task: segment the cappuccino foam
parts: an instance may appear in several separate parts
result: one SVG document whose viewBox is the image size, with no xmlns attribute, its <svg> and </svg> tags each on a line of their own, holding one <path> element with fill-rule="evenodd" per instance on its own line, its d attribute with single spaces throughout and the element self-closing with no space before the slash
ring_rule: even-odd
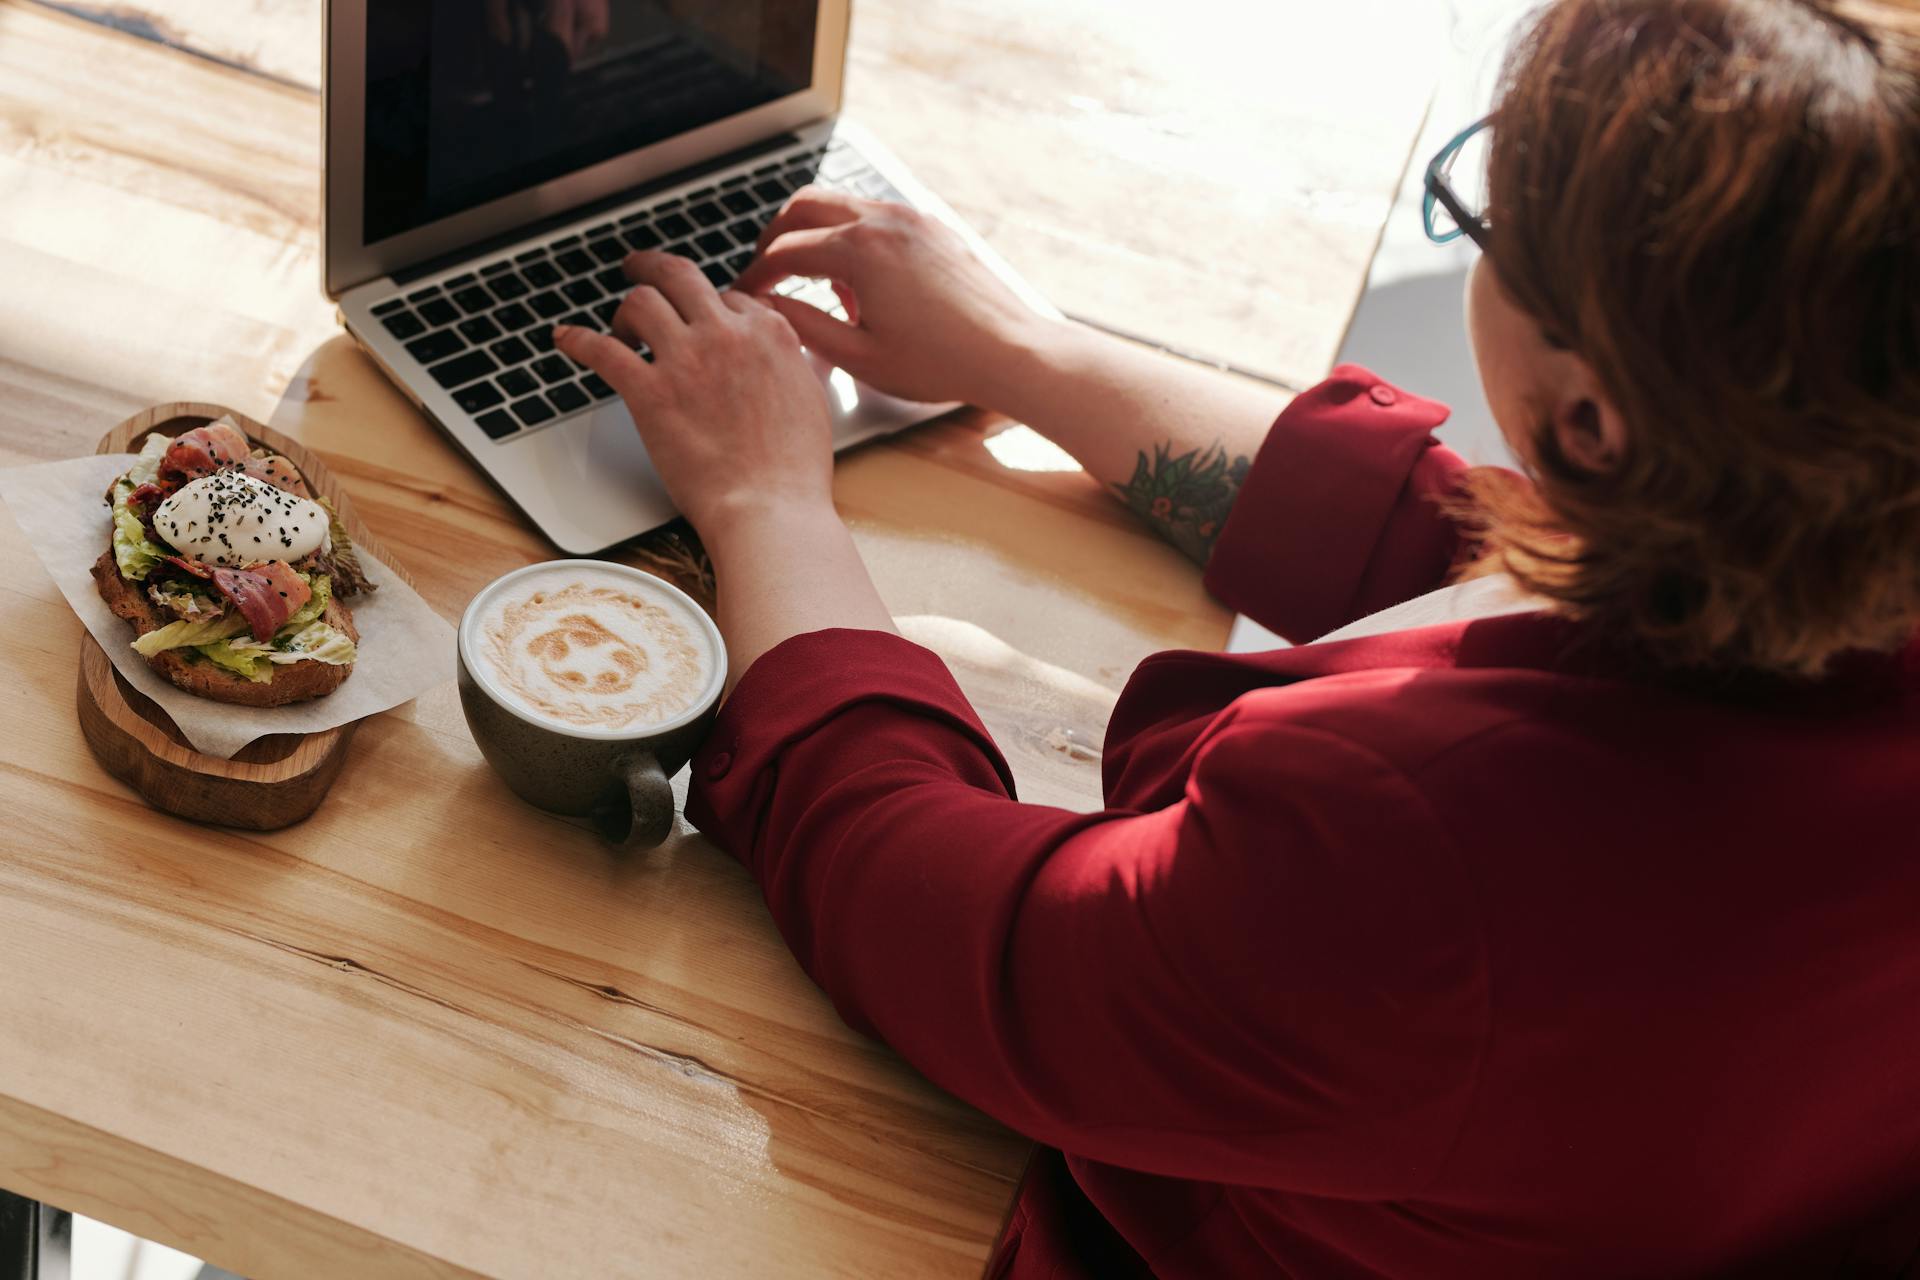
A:
<svg viewBox="0 0 1920 1280">
<path fill-rule="evenodd" d="M 523 577 L 496 591 L 474 621 L 473 651 L 504 696 L 527 714 L 567 727 L 612 732 L 667 722 L 701 704 L 718 662 L 707 630 L 688 603 L 624 574 L 567 565 Z"/>
</svg>

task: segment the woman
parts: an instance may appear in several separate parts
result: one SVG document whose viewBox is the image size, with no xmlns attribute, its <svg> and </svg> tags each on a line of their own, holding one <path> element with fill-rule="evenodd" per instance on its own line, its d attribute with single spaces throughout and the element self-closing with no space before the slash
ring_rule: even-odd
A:
<svg viewBox="0 0 1920 1280">
<path fill-rule="evenodd" d="M 1920 1244 L 1920 284 L 1920 16 L 1891 0 L 1558 0 L 1514 50 L 1492 127 L 1488 209 L 1458 211 L 1486 252 L 1468 290 L 1467 315 L 1489 404 L 1530 478 L 1472 472 L 1431 437 L 1446 411 L 1349 367 L 1272 416 L 1261 396 L 1026 313 L 940 229 L 903 210 L 806 190 L 777 217 L 737 292 L 717 296 L 683 263 L 641 255 L 613 337 L 572 330 L 558 344 L 623 390 L 667 484 L 712 551 L 736 685 L 695 768 L 690 814 L 751 868 L 795 953 L 851 1023 L 884 1038 L 935 1081 L 1042 1143 L 996 1264 L 1006 1276 L 1631 1276 L 1877 1274 Z M 1310 646 L 1255 656 L 1170 652 L 1143 663 L 1114 710 L 1104 765 L 1109 809 L 1089 816 L 1016 803 L 1005 764 L 939 660 L 897 636 L 831 503 L 827 421 L 800 340 L 888 391 L 993 406 L 1051 436 L 1200 562 L 1217 597 Z M 857 306 L 852 325 L 762 291 L 789 273 L 838 279 Z M 1211 477 L 1165 504 L 1168 458 Z"/>
</svg>

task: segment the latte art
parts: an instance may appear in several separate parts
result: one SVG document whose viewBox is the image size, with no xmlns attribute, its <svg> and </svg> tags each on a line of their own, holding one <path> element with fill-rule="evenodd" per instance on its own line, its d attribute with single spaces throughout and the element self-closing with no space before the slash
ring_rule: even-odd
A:
<svg viewBox="0 0 1920 1280">
<path fill-rule="evenodd" d="M 670 721 L 702 702 L 715 665 L 705 632 L 678 601 L 652 593 L 623 577 L 589 581 L 577 573 L 532 576 L 501 592 L 478 620 L 479 655 L 506 696 L 535 716 L 577 728 L 614 731 Z"/>
</svg>

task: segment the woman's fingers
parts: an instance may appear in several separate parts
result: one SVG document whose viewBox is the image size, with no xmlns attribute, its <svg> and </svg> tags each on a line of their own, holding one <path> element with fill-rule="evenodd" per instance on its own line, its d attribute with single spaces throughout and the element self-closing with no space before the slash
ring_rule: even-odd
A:
<svg viewBox="0 0 1920 1280">
<path fill-rule="evenodd" d="M 658 352 L 671 352 L 686 329 L 686 323 L 674 307 L 659 290 L 649 285 L 641 284 L 632 289 L 616 311 L 611 323 L 612 332 L 631 346 L 645 345 Z"/>
<path fill-rule="evenodd" d="M 858 365 L 871 354 L 872 336 L 866 332 L 800 300 L 773 294 L 765 296 L 764 303 L 786 319 L 803 345 L 831 363 L 845 367 Z"/>
<path fill-rule="evenodd" d="M 733 288 L 743 292 L 762 293 L 789 276 L 819 277 L 851 281 L 858 269 L 857 255 L 846 239 L 851 223 L 785 232 L 766 244 L 755 259 L 734 282 Z"/>
<path fill-rule="evenodd" d="M 756 248 L 762 251 L 774 239 L 789 231 L 829 226 L 857 220 L 861 212 L 861 201 L 844 193 L 820 186 L 808 185 L 795 192 L 757 237 Z"/>
<path fill-rule="evenodd" d="M 554 345 L 562 354 L 600 375 L 624 397 L 638 394 L 643 388 L 651 369 L 633 348 L 618 338 L 581 327 L 561 325 L 553 329 Z"/>
<path fill-rule="evenodd" d="M 637 285 L 652 287 L 671 304 L 672 308 L 685 323 L 692 324 L 718 316 L 722 309 L 717 291 L 697 265 L 682 256 L 652 251 L 630 253 L 623 262 L 624 274 Z"/>
</svg>

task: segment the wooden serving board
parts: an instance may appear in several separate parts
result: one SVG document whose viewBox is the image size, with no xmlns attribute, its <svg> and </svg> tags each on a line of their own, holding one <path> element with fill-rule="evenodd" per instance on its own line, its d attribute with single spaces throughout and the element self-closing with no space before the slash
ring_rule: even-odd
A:
<svg viewBox="0 0 1920 1280">
<path fill-rule="evenodd" d="M 196 821 L 268 831 L 296 823 L 316 810 L 340 769 L 357 722 L 310 734 L 272 734 L 253 740 L 230 760 L 194 751 L 167 712 L 124 680 L 90 632 L 81 639 L 77 699 L 79 722 L 88 745 L 103 766 L 157 808 Z M 391 557 L 365 529 L 325 464 L 294 440 L 235 411 L 214 404 L 181 402 L 157 405 L 132 416 L 100 441 L 96 453 L 138 452 L 146 435 L 156 431 L 172 437 L 227 415 L 233 417 L 254 444 L 285 456 L 297 466 L 312 493 L 329 501 L 358 548 L 404 578 Z"/>
</svg>

